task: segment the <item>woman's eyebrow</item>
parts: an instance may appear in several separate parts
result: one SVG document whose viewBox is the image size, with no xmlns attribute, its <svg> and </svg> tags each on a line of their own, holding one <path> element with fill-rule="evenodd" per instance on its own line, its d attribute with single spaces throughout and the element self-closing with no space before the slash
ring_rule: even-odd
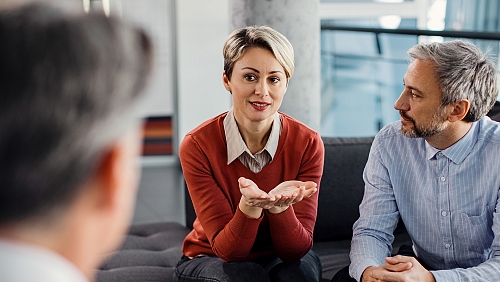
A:
<svg viewBox="0 0 500 282">
<path fill-rule="evenodd" d="M 257 73 L 260 73 L 260 71 L 254 68 L 250 67 L 243 67 L 242 70 L 248 69 L 253 71 Z M 269 74 L 280 73 L 284 73 L 280 70 L 276 70 L 274 71 L 270 71 Z"/>
</svg>

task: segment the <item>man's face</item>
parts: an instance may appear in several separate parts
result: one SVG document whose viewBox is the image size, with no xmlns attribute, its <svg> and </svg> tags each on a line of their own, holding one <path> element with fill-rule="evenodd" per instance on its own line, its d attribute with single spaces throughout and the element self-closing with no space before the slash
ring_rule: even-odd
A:
<svg viewBox="0 0 500 282">
<path fill-rule="evenodd" d="M 394 108 L 400 112 L 401 118 L 401 131 L 406 137 L 415 138 L 423 138 L 432 136 L 442 131 L 446 128 L 447 113 L 445 107 L 441 106 L 442 94 L 437 79 L 437 75 L 435 71 L 435 66 L 433 62 L 416 59 L 409 64 L 408 69 L 404 77 L 404 83 L 405 87 L 399 98 L 394 104 Z"/>
</svg>

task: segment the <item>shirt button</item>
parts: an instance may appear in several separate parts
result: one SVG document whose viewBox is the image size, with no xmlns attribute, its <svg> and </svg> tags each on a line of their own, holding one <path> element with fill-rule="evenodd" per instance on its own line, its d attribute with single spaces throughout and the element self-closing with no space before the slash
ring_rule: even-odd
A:
<svg viewBox="0 0 500 282">
<path fill-rule="evenodd" d="M 446 182 L 446 179 L 443 175 L 442 177 L 441 175 L 440 180 L 444 182 L 445 180 Z"/>
<path fill-rule="evenodd" d="M 445 248 L 449 249 L 451 246 L 451 245 L 447 243 L 446 245 L 445 243 Z"/>
<path fill-rule="evenodd" d="M 446 211 L 442 211 L 441 215 L 443 216 L 443 217 L 447 215 L 447 212 Z"/>
<path fill-rule="evenodd" d="M 443 155 L 440 151 L 438 154 L 439 157 L 442 157 Z"/>
</svg>

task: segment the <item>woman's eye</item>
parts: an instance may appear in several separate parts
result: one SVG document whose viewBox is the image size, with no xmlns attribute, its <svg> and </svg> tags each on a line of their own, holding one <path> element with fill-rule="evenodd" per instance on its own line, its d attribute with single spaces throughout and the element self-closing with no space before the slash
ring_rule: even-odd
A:
<svg viewBox="0 0 500 282">
<path fill-rule="evenodd" d="M 269 79 L 271 83 L 276 83 L 280 81 L 281 80 L 277 77 L 273 77 L 269 78 Z"/>
<path fill-rule="evenodd" d="M 245 75 L 245 79 L 249 81 L 253 81 L 257 79 L 256 78 L 254 75 Z"/>
</svg>

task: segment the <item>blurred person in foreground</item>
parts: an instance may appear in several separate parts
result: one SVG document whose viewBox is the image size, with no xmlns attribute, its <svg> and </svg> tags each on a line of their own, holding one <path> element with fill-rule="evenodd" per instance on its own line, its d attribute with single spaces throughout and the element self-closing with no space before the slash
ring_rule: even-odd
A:
<svg viewBox="0 0 500 282">
<path fill-rule="evenodd" d="M 0 11 L 0 177 L 2 183 L 0 187 L 0 281 L 90 281 L 107 253 L 118 247 L 128 227 L 133 212 L 139 175 L 137 160 L 141 146 L 141 123 L 138 108 L 151 68 L 152 52 L 149 37 L 141 30 L 100 14 L 68 15 L 53 7 L 39 4 L 31 4 Z"/>
<path fill-rule="evenodd" d="M 319 134 L 287 115 L 278 112 L 294 69 L 293 47 L 284 36 L 271 28 L 263 26 L 251 26 L 234 31 L 228 38 L 223 48 L 224 66 L 222 81 L 227 91 L 231 93 L 233 104 L 232 109 L 205 122 L 186 135 L 180 146 L 180 159 L 189 192 L 197 215 L 192 231 L 185 239 L 183 247 L 184 256 L 178 264 L 173 277 L 177 281 L 319 281 L 321 277 L 321 265 L 318 257 L 311 249 L 313 242 L 313 232 L 317 211 L 318 187 L 323 169 L 324 147 Z"/>
<path fill-rule="evenodd" d="M 497 74 L 495 65 L 484 53 L 471 43 L 457 40 L 442 43 L 420 44 L 411 48 L 408 52 L 412 59 L 404 78 L 404 89 L 394 106 L 400 113 L 401 119 L 383 128 L 374 140 L 364 172 L 365 192 L 360 208 L 360 217 L 353 227 L 353 236 L 351 244 L 349 276 L 345 267 L 331 281 L 387 281 L 500 281 L 500 124 L 485 116 L 492 107 L 498 95 Z M 391 256 L 394 231 L 399 219 L 403 221 L 414 245 L 401 245 L 397 256 Z"/>
</svg>

